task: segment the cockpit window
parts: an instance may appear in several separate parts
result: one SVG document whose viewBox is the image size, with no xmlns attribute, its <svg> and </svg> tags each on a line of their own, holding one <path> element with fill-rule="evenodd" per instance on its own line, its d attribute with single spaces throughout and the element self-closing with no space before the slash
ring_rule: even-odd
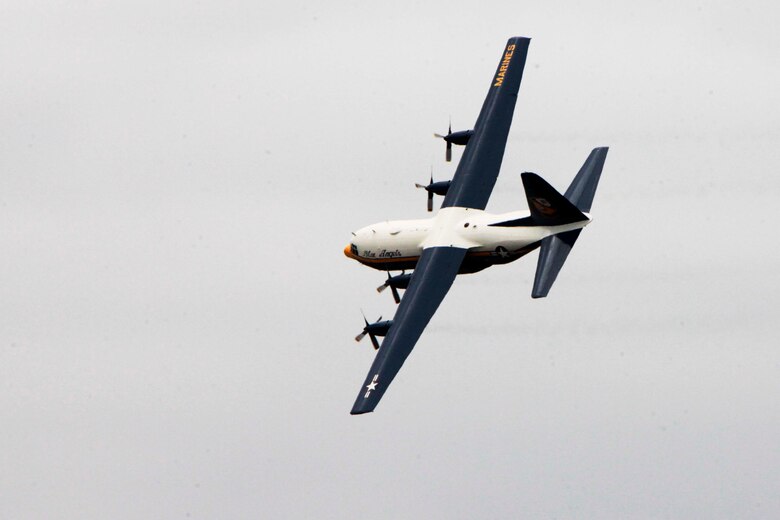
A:
<svg viewBox="0 0 780 520">
<path fill-rule="evenodd" d="M 352 254 L 357 255 L 358 255 L 358 251 L 357 247 L 353 244 L 351 242 L 350 246 L 350 250 Z"/>
</svg>

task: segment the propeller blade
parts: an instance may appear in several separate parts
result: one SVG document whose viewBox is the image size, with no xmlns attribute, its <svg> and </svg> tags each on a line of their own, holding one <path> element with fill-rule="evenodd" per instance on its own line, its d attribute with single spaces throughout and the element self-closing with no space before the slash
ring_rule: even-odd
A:
<svg viewBox="0 0 780 520">
<path fill-rule="evenodd" d="M 451 126 L 451 116 L 450 116 L 448 128 L 448 136 L 452 133 Z"/>
<path fill-rule="evenodd" d="M 375 350 L 379 350 L 380 345 L 379 344 L 377 340 L 375 335 L 371 334 L 370 337 L 371 340 Z"/>
<path fill-rule="evenodd" d="M 427 186 L 419 184 L 420 183 L 415 183 L 416 188 L 420 188 L 425 189 L 427 188 Z"/>
<path fill-rule="evenodd" d="M 451 162 L 452 154 L 452 145 L 450 141 L 447 141 L 446 148 L 446 160 L 447 162 Z"/>
<path fill-rule="evenodd" d="M 356 342 L 360 342 L 365 336 L 367 333 L 368 332 L 364 331 L 355 337 Z"/>
<path fill-rule="evenodd" d="M 429 191 L 428 193 L 427 204 L 427 210 L 428 212 L 432 212 L 433 206 L 433 192 Z"/>
<path fill-rule="evenodd" d="M 382 292 L 389 286 L 389 284 L 391 277 L 389 270 L 387 273 L 387 281 L 384 282 L 381 286 L 377 287 L 377 292 L 381 293 Z"/>
<path fill-rule="evenodd" d="M 400 304 L 400 298 L 399 294 L 397 290 L 394 286 L 391 286 L 391 291 L 392 293 L 396 304 Z"/>
<path fill-rule="evenodd" d="M 447 136 L 436 133 L 433 133 L 434 137 L 439 138 L 445 139 L 446 137 Z"/>
</svg>

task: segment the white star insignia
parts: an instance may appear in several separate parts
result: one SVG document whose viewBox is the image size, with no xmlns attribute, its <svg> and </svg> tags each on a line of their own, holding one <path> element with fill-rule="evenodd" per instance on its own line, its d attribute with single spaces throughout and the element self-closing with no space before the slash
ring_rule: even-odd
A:
<svg viewBox="0 0 780 520">
<path fill-rule="evenodd" d="M 373 380 L 366 386 L 367 390 L 367 391 L 364 396 L 364 398 L 368 398 L 371 392 L 371 391 L 375 390 L 378 383 L 377 381 L 378 379 L 378 374 L 374 375 Z"/>
<path fill-rule="evenodd" d="M 502 246 L 498 246 L 500 247 L 497 247 L 494 254 L 495 254 L 503 258 L 510 256 L 510 254 L 507 249 Z"/>
</svg>

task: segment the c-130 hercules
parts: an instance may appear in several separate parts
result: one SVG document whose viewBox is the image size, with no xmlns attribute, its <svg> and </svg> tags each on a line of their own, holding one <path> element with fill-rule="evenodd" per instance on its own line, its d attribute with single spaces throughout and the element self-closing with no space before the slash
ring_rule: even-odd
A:
<svg viewBox="0 0 780 520">
<path fill-rule="evenodd" d="M 502 214 L 491 214 L 484 211 L 499 172 L 530 42 L 530 38 L 514 37 L 508 40 L 475 126 L 468 137 L 466 147 L 451 183 L 442 190 L 447 193 L 440 209 L 433 218 L 382 222 L 355 231 L 350 244 L 343 250 L 346 256 L 370 267 L 388 272 L 388 280 L 379 288 L 390 287 L 399 306 L 393 320 L 368 323 L 356 340 L 368 334 L 378 352 L 351 411 L 352 415 L 372 412 L 405 361 L 458 274 L 473 273 L 497 264 L 509 263 L 536 249 L 540 249 L 532 294 L 533 299 L 546 296 L 582 229 L 591 222 L 590 209 L 606 157 L 608 147 L 594 148 L 563 196 L 534 172 L 521 173 L 529 209 Z M 390 276 L 389 271 L 414 269 L 412 273 Z M 380 348 L 375 336 L 386 336 Z M 403 299 L 399 297 L 398 289 L 405 289 Z"/>
</svg>

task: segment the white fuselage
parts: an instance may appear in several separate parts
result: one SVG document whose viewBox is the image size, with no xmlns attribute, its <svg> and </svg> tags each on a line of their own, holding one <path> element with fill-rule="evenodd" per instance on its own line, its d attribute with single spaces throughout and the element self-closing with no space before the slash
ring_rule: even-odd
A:
<svg viewBox="0 0 780 520">
<path fill-rule="evenodd" d="M 450 207 L 441 209 L 433 218 L 412 220 L 401 220 L 380 222 L 355 231 L 350 245 L 344 250 L 347 256 L 377 269 L 392 270 L 394 264 L 403 265 L 416 261 L 425 248 L 443 246 L 467 249 L 469 255 L 495 255 L 520 257 L 532 246 L 548 236 L 585 227 L 590 221 L 590 216 L 586 214 L 588 220 L 560 226 L 500 226 L 490 225 L 527 217 L 531 214 L 527 210 L 498 214 L 491 214 L 481 210 L 466 208 Z"/>
</svg>

